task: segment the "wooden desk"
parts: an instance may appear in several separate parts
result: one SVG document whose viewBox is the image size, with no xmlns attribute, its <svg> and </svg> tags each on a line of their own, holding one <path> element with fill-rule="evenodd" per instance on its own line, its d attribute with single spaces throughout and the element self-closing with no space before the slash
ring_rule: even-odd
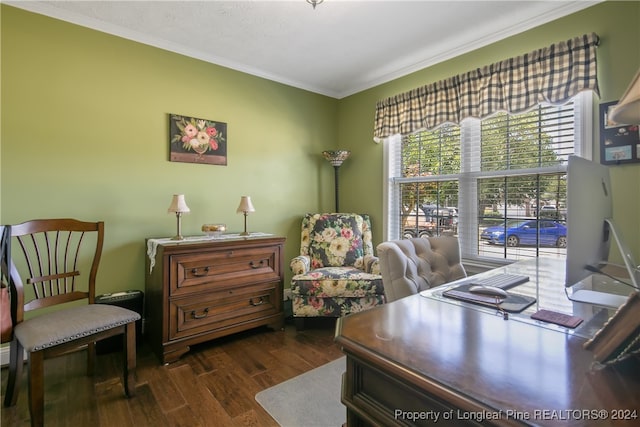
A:
<svg viewBox="0 0 640 427">
<path fill-rule="evenodd" d="M 530 320 L 526 314 L 506 320 L 491 310 L 441 298 L 437 295 L 415 295 L 364 312 L 341 318 L 336 326 L 336 340 L 347 354 L 347 368 L 343 378 L 342 402 L 347 406 L 347 426 L 376 425 L 432 425 L 437 421 L 437 426 L 494 425 L 585 426 L 636 425 L 640 422 L 640 360 L 636 357 L 619 364 L 600 369 L 594 368 L 592 354 L 581 347 L 587 338 L 579 334 L 542 326 Z M 561 272 L 555 270 L 554 261 L 546 262 L 528 261 L 522 268 L 536 267 L 537 273 L 525 287 L 539 291 L 547 280 L 556 280 L 563 296 Z M 575 307 L 579 312 L 588 313 L 586 307 Z M 603 322 L 598 317 L 585 325 Z M 545 307 L 538 302 L 530 311 Z M 602 315 L 602 308 L 591 309 Z"/>
</svg>

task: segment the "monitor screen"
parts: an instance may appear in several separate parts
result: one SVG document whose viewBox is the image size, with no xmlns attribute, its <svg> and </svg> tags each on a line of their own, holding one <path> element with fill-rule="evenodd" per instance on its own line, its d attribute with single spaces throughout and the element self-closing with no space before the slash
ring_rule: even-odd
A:
<svg viewBox="0 0 640 427">
<path fill-rule="evenodd" d="M 612 237 L 606 220 L 611 219 L 613 214 L 612 194 L 608 167 L 577 156 L 570 156 L 568 161 L 567 178 L 567 230 L 566 286 L 572 286 L 593 274 L 586 266 L 592 266 L 598 268 L 607 262 Z"/>
</svg>

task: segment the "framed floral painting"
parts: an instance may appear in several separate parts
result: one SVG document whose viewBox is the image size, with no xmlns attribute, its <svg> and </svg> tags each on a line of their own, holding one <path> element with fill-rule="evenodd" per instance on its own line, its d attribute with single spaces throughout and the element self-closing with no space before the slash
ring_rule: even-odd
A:
<svg viewBox="0 0 640 427">
<path fill-rule="evenodd" d="M 175 114 L 170 114 L 170 161 L 181 162 L 210 164 L 215 165 L 227 165 L 227 124 L 211 120 L 183 116 Z"/>
</svg>

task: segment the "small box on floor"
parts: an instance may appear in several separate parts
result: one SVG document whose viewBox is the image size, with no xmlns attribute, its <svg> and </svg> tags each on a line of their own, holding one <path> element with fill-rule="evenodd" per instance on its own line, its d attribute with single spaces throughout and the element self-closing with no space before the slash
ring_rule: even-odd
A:
<svg viewBox="0 0 640 427">
<path fill-rule="evenodd" d="M 121 292 L 113 293 L 96 296 L 95 303 L 100 304 L 105 304 L 119 306 L 136 312 L 143 316 L 144 298 L 144 293 L 139 290 L 129 290 Z M 115 336 L 100 341 L 96 343 L 96 354 L 104 354 L 122 350 L 122 336 Z M 136 321 L 136 341 L 140 344 L 142 337 L 142 318 Z"/>
</svg>

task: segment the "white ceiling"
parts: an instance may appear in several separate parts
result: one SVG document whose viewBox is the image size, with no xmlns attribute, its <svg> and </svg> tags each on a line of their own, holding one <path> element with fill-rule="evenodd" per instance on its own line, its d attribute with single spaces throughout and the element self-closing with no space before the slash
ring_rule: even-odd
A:
<svg viewBox="0 0 640 427">
<path fill-rule="evenodd" d="M 600 1 L 568 0 L 534 1 L 456 1 L 326 0 L 314 9 L 306 0 L 179 1 L 23 1 L 4 1 L 14 6 L 262 77 L 296 87 L 336 98 L 341 98 L 399 77 L 593 5 Z"/>
</svg>

